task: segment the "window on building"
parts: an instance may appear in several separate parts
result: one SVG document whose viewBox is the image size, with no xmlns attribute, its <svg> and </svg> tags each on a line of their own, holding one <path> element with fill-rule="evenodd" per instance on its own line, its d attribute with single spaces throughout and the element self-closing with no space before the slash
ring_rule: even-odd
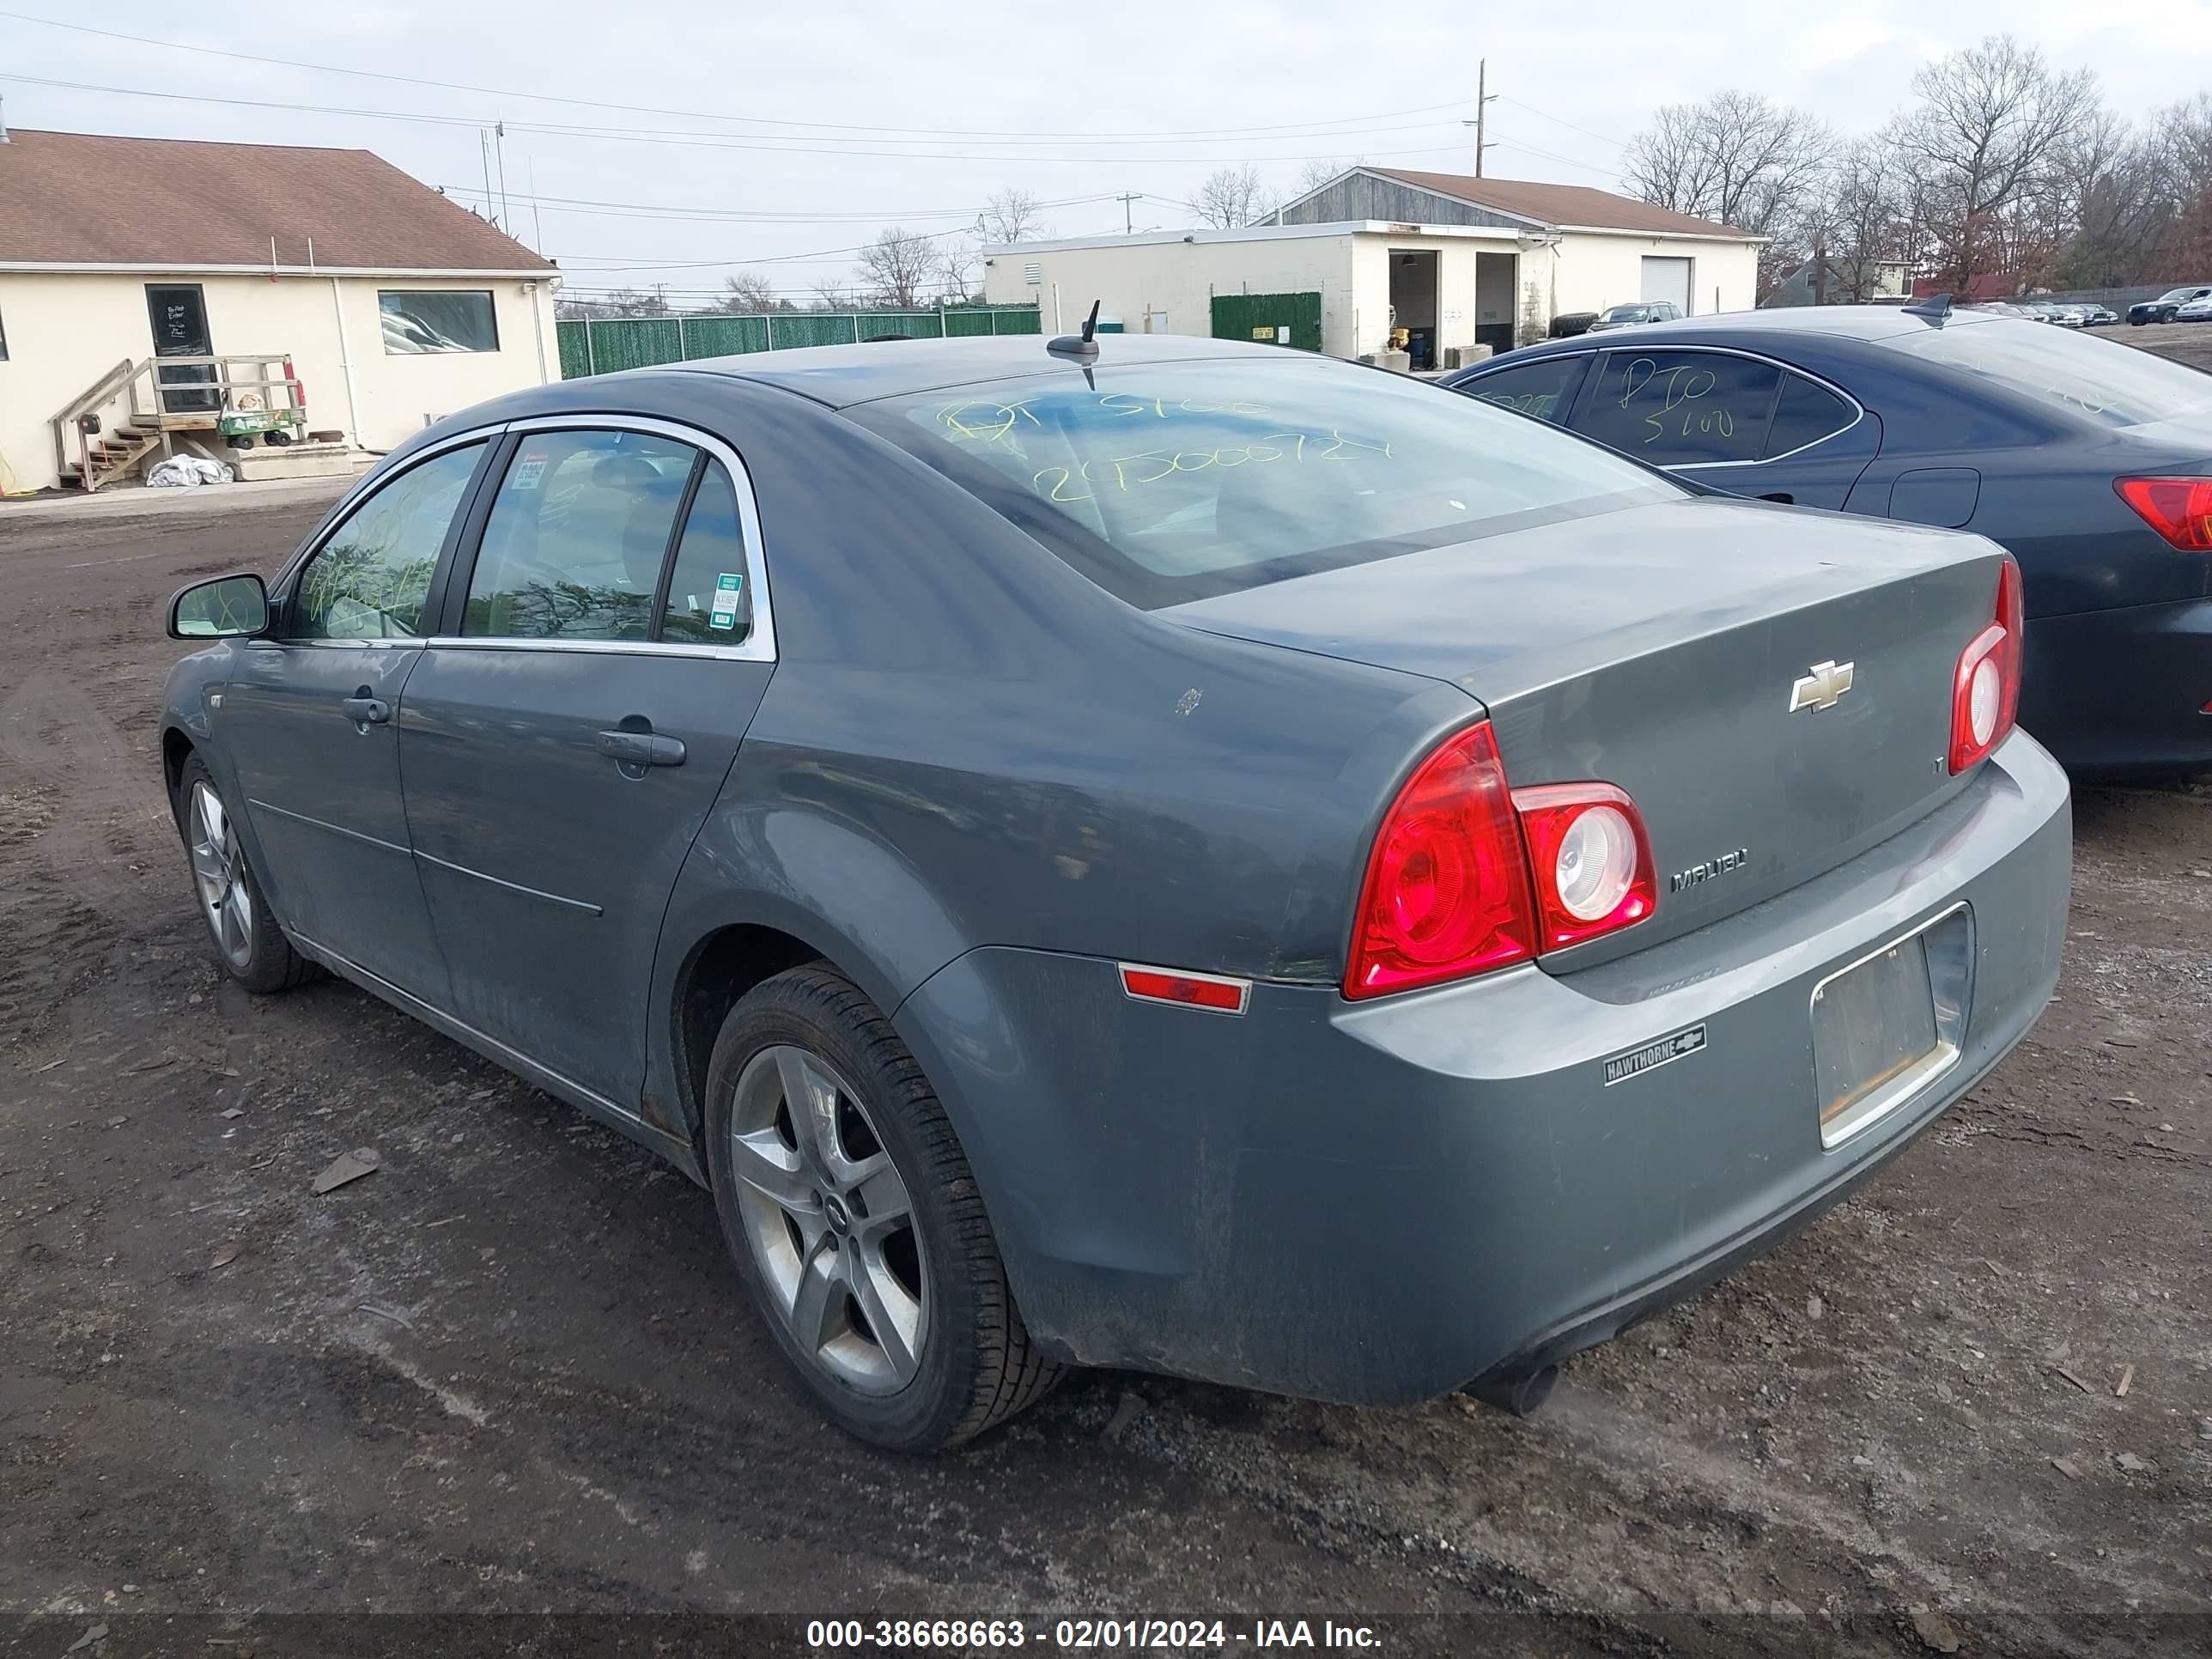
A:
<svg viewBox="0 0 2212 1659">
<path fill-rule="evenodd" d="M 380 290 L 378 295 L 385 349 L 389 355 L 410 355 L 495 352 L 500 349 L 492 294 L 488 290 Z"/>
</svg>

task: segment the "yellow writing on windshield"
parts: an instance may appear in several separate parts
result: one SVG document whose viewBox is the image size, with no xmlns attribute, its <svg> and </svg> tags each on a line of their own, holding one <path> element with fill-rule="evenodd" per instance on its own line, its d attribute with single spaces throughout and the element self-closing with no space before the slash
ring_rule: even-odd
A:
<svg viewBox="0 0 2212 1659">
<path fill-rule="evenodd" d="M 1686 437 L 1697 433 L 1733 436 L 1735 428 L 1734 414 L 1723 405 L 1702 402 L 1718 386 L 1714 371 L 1686 364 L 1662 371 L 1650 358 L 1632 359 L 1624 374 L 1618 406 L 1628 410 L 1639 393 L 1654 387 L 1661 406 L 1655 411 L 1646 408 L 1643 421 L 1651 432 L 1642 441 L 1648 445 L 1671 433 Z"/>
<path fill-rule="evenodd" d="M 1390 442 L 1372 443 L 1346 437 L 1333 428 L 1321 434 L 1292 431 L 1268 434 L 1248 444 L 1183 450 L 1159 447 L 1111 458 L 1087 460 L 1074 466 L 1050 465 L 1035 471 L 1030 483 L 1053 501 L 1064 504 L 1096 498 L 1096 488 L 1110 487 L 1124 493 L 1160 482 L 1174 475 L 1254 464 L 1340 462 L 1373 457 L 1395 459 Z"/>
</svg>

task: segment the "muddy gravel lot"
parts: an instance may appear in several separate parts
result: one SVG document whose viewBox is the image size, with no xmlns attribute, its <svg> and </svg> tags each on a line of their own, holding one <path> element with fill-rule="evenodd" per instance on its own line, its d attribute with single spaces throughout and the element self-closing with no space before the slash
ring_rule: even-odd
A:
<svg viewBox="0 0 2212 1659">
<path fill-rule="evenodd" d="M 1407 1411 L 1338 1409 L 1133 1375 L 1088 1375 L 972 1449 L 927 1463 L 878 1455 L 821 1425 L 742 1301 L 706 1195 L 635 1147 L 342 983 L 257 1001 L 217 975 L 159 785 L 154 711 L 169 660 L 158 607 L 181 580 L 245 562 L 271 569 L 322 509 L 319 502 L 0 517 L 0 570 L 11 617 L 0 678 L 0 1652 L 348 1652 L 357 1614 L 609 1615 L 611 1624 L 439 1623 L 436 1650 L 624 1647 L 651 1614 L 653 1651 L 741 1650 L 720 1614 L 1002 1616 L 1019 1611 L 1368 1621 L 1390 1652 L 2120 1654 L 2212 1647 L 2212 794 L 2082 792 L 2072 933 L 2060 1000 L 2008 1064 L 1866 1191 L 1723 1285 L 1569 1366 L 1549 1406 L 1526 1421 L 1454 1399 Z M 379 1172 L 319 1198 L 309 1181 L 338 1152 L 377 1148 Z"/>
</svg>

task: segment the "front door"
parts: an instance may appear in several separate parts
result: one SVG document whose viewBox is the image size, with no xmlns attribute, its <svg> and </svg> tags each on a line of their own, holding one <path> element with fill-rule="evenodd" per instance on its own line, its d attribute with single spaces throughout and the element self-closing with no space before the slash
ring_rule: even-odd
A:
<svg viewBox="0 0 2212 1659">
<path fill-rule="evenodd" d="M 198 284 L 149 284 L 146 289 L 155 358 L 212 356 L 212 346 L 202 287 Z M 163 413 L 216 411 L 218 394 L 213 391 L 172 390 L 168 388 L 215 381 L 216 370 L 209 364 L 189 364 L 155 368 Z"/>
<path fill-rule="evenodd" d="M 454 1017 L 623 1111 L 635 1115 L 644 1077 L 650 986 L 662 919 L 678 873 L 722 786 L 772 672 L 772 638 L 754 606 L 763 574 L 747 487 L 736 456 L 678 428 L 525 429 L 514 440 L 465 582 L 456 570 L 441 633 L 410 678 L 398 722 L 410 834 L 451 984 Z"/>
<path fill-rule="evenodd" d="M 289 931 L 414 996 L 442 1006 L 449 991 L 409 842 L 399 771 L 398 717 L 423 654 L 424 612 L 431 605 L 434 577 L 487 446 L 481 441 L 439 453 L 383 483 L 336 527 L 278 599 L 275 637 L 247 642 L 225 692 L 221 720 L 272 904 Z"/>
</svg>

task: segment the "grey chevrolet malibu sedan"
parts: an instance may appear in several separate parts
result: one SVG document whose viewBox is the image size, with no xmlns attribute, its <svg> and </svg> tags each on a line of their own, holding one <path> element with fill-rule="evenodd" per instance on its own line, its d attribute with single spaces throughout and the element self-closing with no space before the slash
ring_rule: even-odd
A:
<svg viewBox="0 0 2212 1659">
<path fill-rule="evenodd" d="M 1095 352 L 1029 337 L 806 349 L 610 375 L 518 394 L 447 420 L 388 456 L 275 575 L 206 582 L 179 594 L 161 752 L 198 899 L 228 971 L 265 993 L 327 968 L 653 1148 L 711 1190 L 739 1271 L 794 1370 L 838 1423 L 886 1446 L 941 1449 L 1010 1416 L 1073 1366 L 1129 1366 L 1342 1401 L 1408 1401 L 1459 1388 L 1528 1410 L 1561 1359 L 1691 1292 L 1820 1212 L 1924 1129 L 2022 1036 L 2055 984 L 2070 871 L 2066 781 L 2012 717 L 2021 674 L 2018 571 L 1982 538 L 1710 496 L 1559 430 L 1401 378 L 1278 348 L 1111 336 Z"/>
</svg>

